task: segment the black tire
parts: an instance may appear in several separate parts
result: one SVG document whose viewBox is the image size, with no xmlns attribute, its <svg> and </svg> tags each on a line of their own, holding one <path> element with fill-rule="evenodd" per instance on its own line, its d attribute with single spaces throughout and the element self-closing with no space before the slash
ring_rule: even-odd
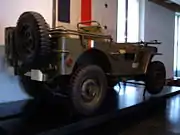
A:
<svg viewBox="0 0 180 135">
<path fill-rule="evenodd" d="M 108 87 L 107 80 L 105 74 L 102 69 L 98 66 L 94 65 L 89 65 L 77 71 L 76 72 L 72 77 L 72 81 L 71 79 L 72 85 L 71 84 L 72 88 L 71 96 L 72 102 L 74 107 L 77 112 L 83 115 L 91 115 L 97 112 L 101 107 L 101 106 L 103 103 L 106 96 Z M 88 85 L 93 86 L 94 86 L 94 90 L 96 87 L 97 89 L 96 93 L 94 93 L 90 90 L 86 90 L 85 91 L 86 85 L 88 89 Z M 88 96 L 88 91 L 89 93 L 89 97 Z M 89 84 L 93 83 L 92 84 L 92 85 Z M 94 97 L 93 97 L 92 95 L 94 95 Z M 92 96 L 92 100 L 91 97 L 91 95 Z M 84 91 L 83 89 L 84 86 Z M 88 97 L 89 99 L 88 101 Z"/>
<path fill-rule="evenodd" d="M 150 94 L 157 94 L 161 92 L 162 91 L 165 84 L 166 75 L 166 71 L 165 67 L 163 63 L 159 61 L 155 61 L 151 62 L 148 66 L 146 75 L 145 79 L 146 89 Z"/>
<path fill-rule="evenodd" d="M 19 18 L 17 24 L 15 33 L 16 47 L 18 58 L 19 61 L 21 61 L 21 65 L 22 65 L 29 68 L 38 67 L 36 68 L 43 66 L 41 65 L 47 64 L 48 57 L 51 51 L 51 46 L 50 42 L 49 29 L 50 29 L 44 18 L 38 13 L 34 12 L 24 12 Z"/>
</svg>

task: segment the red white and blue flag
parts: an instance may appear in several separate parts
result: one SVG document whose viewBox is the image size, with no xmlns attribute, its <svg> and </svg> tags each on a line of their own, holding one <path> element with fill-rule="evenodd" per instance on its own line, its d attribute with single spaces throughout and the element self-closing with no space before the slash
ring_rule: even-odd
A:
<svg viewBox="0 0 180 135">
<path fill-rule="evenodd" d="M 78 16 L 78 18 L 76 17 L 76 20 L 80 22 L 87 21 L 93 20 L 92 19 L 92 0 L 58 0 L 58 22 L 66 23 L 71 24 L 69 23 L 73 23 L 73 19 L 72 15 L 73 16 Z M 78 23 L 76 22 L 74 22 L 74 23 Z"/>
</svg>

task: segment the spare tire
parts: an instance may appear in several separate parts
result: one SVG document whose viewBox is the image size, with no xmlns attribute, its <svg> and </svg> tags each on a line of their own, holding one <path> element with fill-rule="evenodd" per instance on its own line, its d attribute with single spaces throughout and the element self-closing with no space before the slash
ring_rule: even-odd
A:
<svg viewBox="0 0 180 135">
<path fill-rule="evenodd" d="M 18 58 L 19 64 L 20 62 L 22 67 L 23 66 L 30 68 L 38 68 L 42 66 L 48 62 L 47 59 L 49 56 L 51 49 L 50 38 L 49 33 L 49 29 L 50 29 L 44 18 L 39 13 L 35 12 L 23 12 L 25 13 L 21 14 L 18 20 L 15 33 L 16 43 L 16 47 Z M 42 60 L 45 59 L 47 60 Z"/>
</svg>

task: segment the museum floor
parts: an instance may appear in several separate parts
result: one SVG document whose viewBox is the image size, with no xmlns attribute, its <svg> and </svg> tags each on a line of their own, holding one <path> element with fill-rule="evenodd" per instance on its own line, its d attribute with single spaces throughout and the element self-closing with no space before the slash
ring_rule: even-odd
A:
<svg viewBox="0 0 180 135">
<path fill-rule="evenodd" d="M 93 134 L 101 134 L 99 133 L 106 135 L 180 135 L 180 95 L 178 95 L 174 97 L 169 99 L 165 108 L 152 115 L 141 121 L 136 122 L 132 125 L 123 129 L 119 127 L 118 122 L 115 123 L 117 124 L 113 124 L 113 122 L 106 125 L 104 125 L 93 130 L 94 129 L 87 131 L 88 135 Z"/>
</svg>

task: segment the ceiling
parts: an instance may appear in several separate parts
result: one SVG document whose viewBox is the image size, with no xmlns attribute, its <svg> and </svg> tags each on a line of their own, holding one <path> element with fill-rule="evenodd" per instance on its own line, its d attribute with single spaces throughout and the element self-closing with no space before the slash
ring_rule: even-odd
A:
<svg viewBox="0 0 180 135">
<path fill-rule="evenodd" d="M 178 0 L 148 0 L 151 1 L 157 4 L 167 8 L 171 10 L 176 12 L 180 12 L 180 1 Z"/>
</svg>

